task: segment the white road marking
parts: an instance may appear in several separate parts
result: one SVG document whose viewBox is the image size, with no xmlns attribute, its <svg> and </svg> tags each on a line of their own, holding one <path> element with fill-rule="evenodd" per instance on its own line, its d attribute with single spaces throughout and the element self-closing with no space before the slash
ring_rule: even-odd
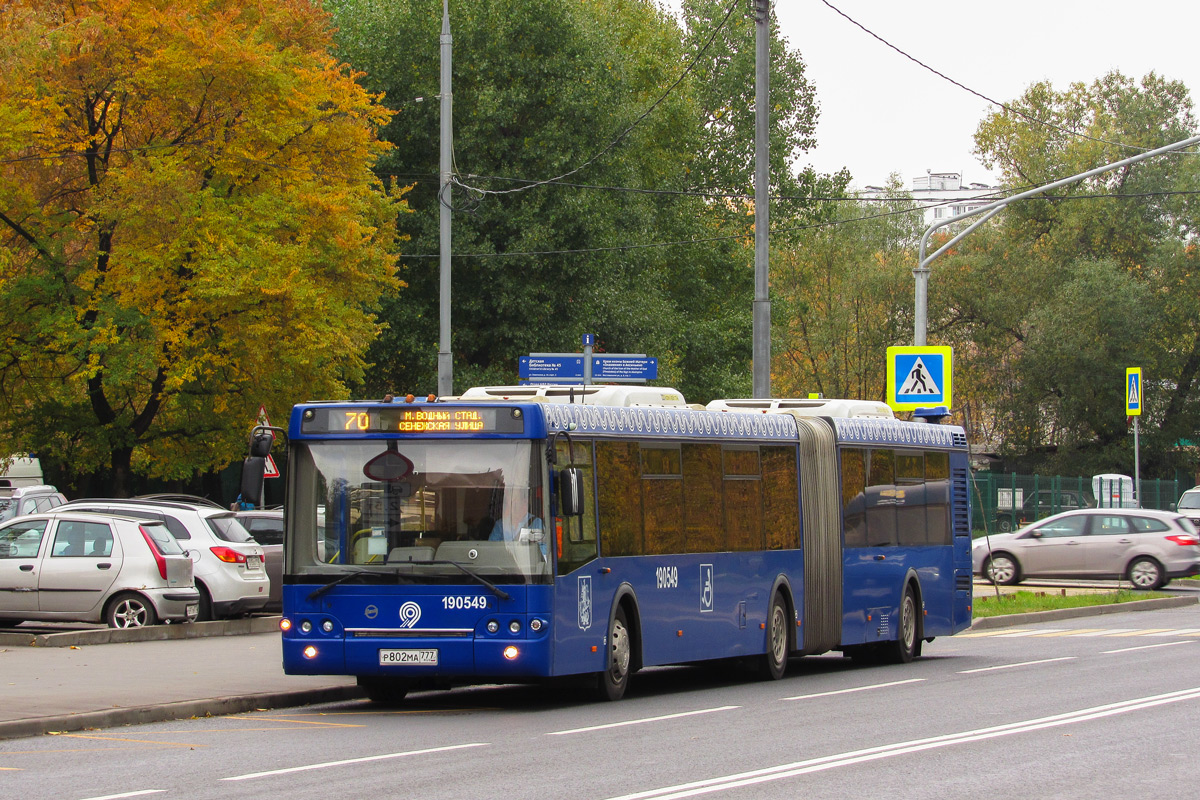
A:
<svg viewBox="0 0 1200 800">
<path fill-rule="evenodd" d="M 741 706 L 723 706 L 718 707 L 646 718 L 637 719 L 573 729 L 550 732 L 545 735 L 565 735 L 627 726 L 673 719 L 736 709 Z"/>
<path fill-rule="evenodd" d="M 1009 664 L 990 667 L 959 671 L 958 674 L 969 674 L 1027 666 L 1060 661 L 1075 660 L 1077 657 L 1061 657 L 1055 658 Z"/>
<path fill-rule="evenodd" d="M 1186 690 L 1087 708 L 1072 712 L 997 726 L 837 754 L 746 772 L 623 795 L 609 800 L 673 800 L 749 786 L 835 768 L 873 761 L 916 752 L 1078 723 L 1180 701 L 1200 700 L 1200 687 Z"/>
<path fill-rule="evenodd" d="M 863 686 L 839 690 L 782 698 L 784 700 L 799 700 L 822 697 L 844 694 L 868 690 L 926 681 L 926 679 L 908 679 L 873 685 Z"/>
<path fill-rule="evenodd" d="M 433 753 L 443 752 L 490 745 L 488 743 L 471 743 L 467 744 L 455 745 L 412 751 L 386 754 L 313 764 L 222 778 L 225 781 L 239 781 L 312 770 L 398 758 Z"/>
<path fill-rule="evenodd" d="M 131 792 L 86 798 L 82 800 L 119 800 L 123 798 L 138 797 L 158 793 L 163 793 L 168 790 L 139 790 Z"/>
<path fill-rule="evenodd" d="M 1107 651 L 1102 651 L 1102 654 L 1111 654 L 1157 648 L 1185 644 L 1191 644 L 1196 642 L 1190 641 L 1181 641 L 1179 642 L 1169 642 L 1151 645 L 1137 646 Z"/>
</svg>

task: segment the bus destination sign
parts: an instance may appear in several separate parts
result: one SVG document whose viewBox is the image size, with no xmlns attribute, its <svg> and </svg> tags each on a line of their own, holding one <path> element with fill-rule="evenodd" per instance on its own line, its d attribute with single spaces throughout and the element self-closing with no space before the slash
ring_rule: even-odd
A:
<svg viewBox="0 0 1200 800">
<path fill-rule="evenodd" d="M 301 418 L 301 432 L 305 434 L 338 434 L 393 433 L 408 434 L 437 433 L 524 433 L 523 413 L 518 409 L 498 407 L 444 407 L 404 405 L 393 407 L 367 407 L 325 406 L 305 408 Z"/>
</svg>

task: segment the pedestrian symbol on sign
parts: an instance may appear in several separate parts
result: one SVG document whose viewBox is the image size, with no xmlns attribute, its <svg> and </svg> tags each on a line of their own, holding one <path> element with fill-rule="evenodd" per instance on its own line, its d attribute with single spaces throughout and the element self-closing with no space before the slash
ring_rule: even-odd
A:
<svg viewBox="0 0 1200 800">
<path fill-rule="evenodd" d="M 1141 368 L 1128 368 L 1126 371 L 1126 412 L 1127 416 L 1137 416 L 1141 415 L 1141 389 L 1140 385 L 1141 373 Z"/>
<path fill-rule="evenodd" d="M 940 394 L 942 390 L 939 389 L 922 359 L 918 357 L 898 393 L 900 395 L 927 395 Z"/>
</svg>

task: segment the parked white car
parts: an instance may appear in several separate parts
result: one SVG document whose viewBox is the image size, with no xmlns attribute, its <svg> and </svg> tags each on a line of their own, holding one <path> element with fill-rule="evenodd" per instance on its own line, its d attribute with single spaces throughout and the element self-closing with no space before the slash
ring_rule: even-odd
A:
<svg viewBox="0 0 1200 800">
<path fill-rule="evenodd" d="M 0 526 L 0 627 L 12 626 L 28 620 L 51 621 L 104 622 L 114 628 L 135 628 L 167 621 L 192 621 L 199 611 L 200 595 L 193 583 L 193 563 L 162 523 L 119 516 L 65 510 L 19 517 Z"/>
<path fill-rule="evenodd" d="M 112 513 L 163 522 L 182 548 L 193 556 L 196 587 L 200 594 L 199 621 L 231 617 L 264 610 L 270 598 L 270 582 L 264 564 L 264 551 L 229 510 L 202 502 L 191 502 L 108 498 L 71 501 L 62 508 Z"/>
</svg>

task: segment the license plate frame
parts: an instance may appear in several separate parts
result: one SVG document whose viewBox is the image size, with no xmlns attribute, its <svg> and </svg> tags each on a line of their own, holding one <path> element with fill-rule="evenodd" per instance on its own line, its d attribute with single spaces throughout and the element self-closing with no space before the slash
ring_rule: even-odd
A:
<svg viewBox="0 0 1200 800">
<path fill-rule="evenodd" d="M 439 651 L 435 648 L 381 648 L 378 652 L 379 666 L 437 666 L 439 661 Z"/>
</svg>

